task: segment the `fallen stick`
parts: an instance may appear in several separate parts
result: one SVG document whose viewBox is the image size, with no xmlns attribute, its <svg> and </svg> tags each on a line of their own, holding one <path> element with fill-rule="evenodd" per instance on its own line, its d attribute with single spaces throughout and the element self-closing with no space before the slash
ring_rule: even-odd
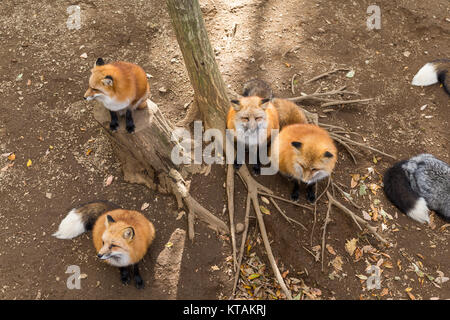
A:
<svg viewBox="0 0 450 320">
<path fill-rule="evenodd" d="M 376 230 L 376 227 L 371 226 L 367 221 L 358 216 L 338 201 L 331 195 L 329 191 L 326 192 L 329 201 L 331 204 L 336 206 L 353 219 L 364 225 L 377 239 L 385 244 L 389 245 L 389 242 L 380 235 L 378 233 Z"/>
<path fill-rule="evenodd" d="M 322 107 L 326 107 L 336 105 L 351 104 L 353 103 L 366 102 L 374 100 L 373 98 L 368 98 L 364 99 L 346 100 L 337 100 L 330 102 L 325 103 L 320 106 Z"/>
<path fill-rule="evenodd" d="M 352 69 L 344 68 L 338 68 L 330 71 L 326 72 L 314 77 L 311 79 L 305 82 L 304 84 L 307 84 L 322 78 L 334 73 L 341 71 L 349 71 Z"/>
<path fill-rule="evenodd" d="M 238 173 L 239 176 L 247 187 L 248 195 L 250 198 L 257 218 L 260 231 L 268 258 L 274 274 L 277 280 L 277 281 L 285 295 L 288 300 L 292 300 L 292 296 L 284 281 L 274 258 L 270 244 L 265 226 L 263 217 L 260 209 L 258 195 L 259 191 L 258 190 L 259 188 L 263 189 L 265 193 L 274 194 L 271 190 L 263 186 L 254 180 L 251 176 L 246 166 L 247 165 L 242 165 Z"/>
<path fill-rule="evenodd" d="M 234 297 L 238 281 L 239 280 L 240 268 L 242 261 L 243 256 L 245 247 L 245 245 L 247 238 L 249 223 L 249 216 L 250 212 L 251 200 L 249 195 L 247 195 L 247 199 L 245 216 L 244 221 L 244 230 L 242 236 L 241 244 L 239 254 L 238 253 L 237 269 L 235 272 L 235 277 L 233 289 L 231 297 Z"/>
<path fill-rule="evenodd" d="M 234 212 L 234 173 L 233 164 L 228 164 L 227 169 L 227 174 L 226 185 L 228 204 L 228 208 L 230 223 L 231 240 L 232 244 L 233 255 L 233 259 L 234 271 L 238 269 L 236 257 L 236 242 L 235 235 Z"/>
</svg>

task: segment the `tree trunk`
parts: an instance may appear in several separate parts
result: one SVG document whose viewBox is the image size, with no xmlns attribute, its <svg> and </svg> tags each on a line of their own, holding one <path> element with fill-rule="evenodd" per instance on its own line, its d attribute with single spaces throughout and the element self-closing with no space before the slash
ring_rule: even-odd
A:
<svg viewBox="0 0 450 320">
<path fill-rule="evenodd" d="M 226 114 L 230 103 L 226 91 L 226 87 L 216 63 L 214 53 L 211 47 L 205 27 L 204 22 L 198 0 L 167 0 L 168 9 L 180 48 L 182 52 L 186 68 L 195 94 L 194 99 L 194 103 L 201 113 L 204 123 L 204 128 L 215 128 L 225 132 L 225 124 Z"/>
</svg>

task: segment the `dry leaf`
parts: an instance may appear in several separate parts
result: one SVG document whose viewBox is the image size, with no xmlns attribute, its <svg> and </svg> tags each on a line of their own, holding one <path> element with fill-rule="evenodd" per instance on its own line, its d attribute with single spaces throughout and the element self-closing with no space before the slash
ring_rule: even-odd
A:
<svg viewBox="0 0 450 320">
<path fill-rule="evenodd" d="M 360 248 L 356 248 L 355 253 L 355 262 L 360 260 L 362 257 L 363 253 L 361 249 Z"/>
<path fill-rule="evenodd" d="M 384 296 L 388 294 L 389 291 L 388 288 L 384 288 L 380 294 L 380 296 Z"/>
<path fill-rule="evenodd" d="M 269 210 L 265 207 L 264 206 L 260 206 L 260 209 L 263 214 L 269 215 L 271 214 Z"/>
<path fill-rule="evenodd" d="M 217 271 L 221 269 L 216 265 L 212 265 L 214 266 L 211 266 L 211 270 L 213 271 Z"/>
<path fill-rule="evenodd" d="M 143 203 L 141 207 L 141 211 L 142 211 L 148 208 L 149 207 L 149 203 L 145 202 L 146 203 Z"/>
<path fill-rule="evenodd" d="M 108 177 L 105 182 L 105 186 L 109 186 L 112 182 L 114 178 L 115 177 L 111 175 L 109 176 Z"/>
<path fill-rule="evenodd" d="M 357 239 L 353 238 L 354 239 L 348 240 L 347 241 L 345 245 L 345 248 L 347 252 L 348 252 L 351 257 L 356 249 L 356 247 Z"/>
<path fill-rule="evenodd" d="M 92 150 L 93 149 L 88 149 L 86 152 L 86 156 L 89 156 L 91 154 Z"/>
<path fill-rule="evenodd" d="M 336 255 L 336 253 L 332 246 L 328 244 L 327 243 L 326 248 L 330 254 L 335 255 Z"/>
<path fill-rule="evenodd" d="M 14 153 L 13 153 L 8 156 L 8 160 L 13 161 L 17 158 L 16 157 Z"/>
<path fill-rule="evenodd" d="M 29 167 L 32 165 L 32 161 L 30 158 L 27 162 L 26 166 Z"/>
<path fill-rule="evenodd" d="M 329 263 L 338 271 L 343 271 L 342 267 L 343 263 L 342 257 L 338 255 L 338 256 L 334 257 L 336 258 L 334 259 Z"/>
<path fill-rule="evenodd" d="M 261 199 L 264 203 L 269 204 L 270 204 L 270 202 L 266 197 L 262 196 L 261 195 Z"/>
</svg>

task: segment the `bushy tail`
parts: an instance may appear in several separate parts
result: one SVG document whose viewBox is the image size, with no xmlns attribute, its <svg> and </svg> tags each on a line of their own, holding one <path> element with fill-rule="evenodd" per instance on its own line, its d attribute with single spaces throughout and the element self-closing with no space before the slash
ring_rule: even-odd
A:
<svg viewBox="0 0 450 320">
<path fill-rule="evenodd" d="M 105 212 L 119 208 L 114 204 L 107 201 L 95 201 L 83 205 L 77 208 L 72 209 L 67 215 L 61 222 L 59 226 L 58 231 L 53 234 L 56 238 L 61 239 L 71 239 L 91 229 L 99 216 Z"/>
<path fill-rule="evenodd" d="M 432 62 L 427 63 L 420 69 L 414 77 L 411 84 L 417 86 L 428 86 L 437 83 L 441 83 L 446 93 L 450 95 L 450 77 L 449 73 L 450 63 L 450 59 L 440 59 Z"/>
<path fill-rule="evenodd" d="M 421 197 L 411 188 L 410 183 L 405 171 L 401 166 L 407 161 L 402 161 L 397 163 L 386 171 L 383 179 L 384 187 L 384 191 L 388 199 L 401 211 L 406 214 L 411 218 L 421 223 L 429 222 L 428 208 L 425 199 Z"/>
<path fill-rule="evenodd" d="M 258 79 L 253 79 L 244 83 L 242 96 L 243 95 L 244 97 L 251 96 L 257 96 L 263 99 L 272 99 L 273 97 L 273 93 L 272 89 L 268 83 L 262 80 Z"/>
</svg>

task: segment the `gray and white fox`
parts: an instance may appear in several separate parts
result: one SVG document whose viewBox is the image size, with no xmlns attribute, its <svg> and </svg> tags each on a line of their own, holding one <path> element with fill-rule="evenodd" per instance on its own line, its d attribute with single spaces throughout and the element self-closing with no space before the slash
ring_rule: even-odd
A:
<svg viewBox="0 0 450 320">
<path fill-rule="evenodd" d="M 386 171 L 383 180 L 385 194 L 392 203 L 411 218 L 421 223 L 430 222 L 429 217 L 429 210 L 433 210 L 448 220 L 450 219 L 450 166 L 446 163 L 436 158 L 430 154 L 420 154 L 408 160 L 404 160 L 397 163 Z"/>
</svg>

